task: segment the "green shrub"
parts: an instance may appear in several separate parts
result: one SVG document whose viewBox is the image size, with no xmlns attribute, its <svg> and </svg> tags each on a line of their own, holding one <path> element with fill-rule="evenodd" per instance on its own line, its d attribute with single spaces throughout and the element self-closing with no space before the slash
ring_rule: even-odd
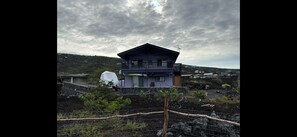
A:
<svg viewBox="0 0 297 137">
<path fill-rule="evenodd" d="M 236 92 L 240 93 L 240 87 L 239 85 L 236 89 Z"/>
<path fill-rule="evenodd" d="M 183 95 L 183 93 L 178 93 L 177 89 L 176 88 L 172 88 L 168 90 L 160 90 L 154 95 L 158 98 L 156 99 L 162 99 L 167 96 L 172 101 L 176 101 L 182 97 Z"/>
<path fill-rule="evenodd" d="M 133 131 L 141 129 L 146 127 L 147 125 L 144 123 L 138 123 L 134 121 L 128 120 L 127 121 L 127 122 L 124 127 L 124 129 Z"/>
<path fill-rule="evenodd" d="M 93 90 L 88 92 L 88 93 L 81 96 L 80 98 L 84 103 L 85 109 L 89 111 L 99 111 L 103 113 L 112 113 L 130 104 L 131 104 L 131 100 L 129 98 L 123 99 L 123 97 L 118 95 L 112 91 L 113 90 L 107 87 L 109 86 L 101 86 L 99 84 L 97 88 Z"/>
<path fill-rule="evenodd" d="M 240 102 L 239 97 L 231 98 L 232 97 L 222 96 L 221 97 L 217 97 L 209 100 L 214 103 L 227 104 L 236 104 Z"/>
<path fill-rule="evenodd" d="M 195 97 L 199 99 L 206 99 L 207 95 L 207 93 L 202 91 L 195 91 L 193 92 Z"/>
<path fill-rule="evenodd" d="M 222 84 L 222 88 L 225 89 L 230 89 L 231 87 L 231 85 L 224 83 L 226 84 Z"/>
<path fill-rule="evenodd" d="M 58 113 L 57 115 L 57 119 L 64 119 L 65 117 L 62 113 Z"/>
<path fill-rule="evenodd" d="M 122 128 L 123 124 L 122 125 L 123 121 L 122 119 L 118 117 L 113 117 L 115 118 L 111 118 L 100 121 L 100 127 L 103 129 L 114 129 L 118 130 Z"/>
<path fill-rule="evenodd" d="M 83 118 L 90 117 L 94 117 L 96 116 L 91 113 L 91 112 L 83 110 L 79 110 L 77 111 L 73 111 L 70 116 L 72 118 Z"/>
<path fill-rule="evenodd" d="M 101 120 L 95 123 L 88 123 L 74 124 L 68 125 L 63 128 L 56 133 L 58 133 L 58 137 L 62 137 L 68 136 L 72 137 L 73 136 L 91 137 L 95 137 L 110 136 L 116 134 L 120 134 L 122 133 L 129 132 L 134 135 L 133 136 L 137 135 L 138 136 L 142 136 L 140 130 L 146 127 L 148 125 L 144 123 L 139 123 L 135 121 L 127 120 L 126 122 L 122 119 L 118 117 L 113 117 L 115 118 L 104 119 L 106 120 Z"/>
<path fill-rule="evenodd" d="M 57 132 L 58 137 L 72 137 L 76 136 L 85 137 L 102 137 L 102 135 L 100 131 L 100 129 L 98 125 L 86 124 L 72 124 L 65 127 L 61 130 Z"/>
<path fill-rule="evenodd" d="M 205 88 L 206 90 L 210 88 L 210 85 L 205 85 Z"/>
<path fill-rule="evenodd" d="M 88 111 L 84 110 L 76 110 L 74 111 L 70 112 L 72 113 L 66 114 L 58 113 L 57 115 L 57 119 L 61 119 L 74 118 L 84 118 L 89 117 L 87 118 L 94 117 L 95 117 L 95 115 Z"/>
<path fill-rule="evenodd" d="M 139 95 L 141 98 L 145 98 L 147 96 L 146 92 L 145 92 L 142 90 L 141 90 Z"/>
</svg>

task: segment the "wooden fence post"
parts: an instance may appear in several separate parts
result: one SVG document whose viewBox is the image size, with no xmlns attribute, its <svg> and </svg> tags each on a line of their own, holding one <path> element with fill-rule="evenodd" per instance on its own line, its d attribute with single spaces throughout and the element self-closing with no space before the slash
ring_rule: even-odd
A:
<svg viewBox="0 0 297 137">
<path fill-rule="evenodd" d="M 167 134 L 166 136 L 167 132 L 168 122 L 169 118 L 168 107 L 168 96 L 165 96 L 164 99 L 164 119 L 163 128 L 162 137 L 167 137 Z"/>
</svg>

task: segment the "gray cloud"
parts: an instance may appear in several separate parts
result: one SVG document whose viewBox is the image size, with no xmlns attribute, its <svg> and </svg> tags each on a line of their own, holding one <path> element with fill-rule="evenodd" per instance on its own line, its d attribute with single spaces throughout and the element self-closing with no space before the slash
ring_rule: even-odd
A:
<svg viewBox="0 0 297 137">
<path fill-rule="evenodd" d="M 217 67 L 239 67 L 239 4 L 239 0 L 148 0 L 144 1 L 132 0 L 58 0 L 58 52 L 92 55 L 102 55 L 116 57 L 117 53 L 145 43 L 150 43 L 174 50 L 179 46 L 181 49 L 181 53 L 178 59 L 181 63 L 198 65 L 204 63 Z M 219 61 L 218 56 L 222 59 Z"/>
</svg>

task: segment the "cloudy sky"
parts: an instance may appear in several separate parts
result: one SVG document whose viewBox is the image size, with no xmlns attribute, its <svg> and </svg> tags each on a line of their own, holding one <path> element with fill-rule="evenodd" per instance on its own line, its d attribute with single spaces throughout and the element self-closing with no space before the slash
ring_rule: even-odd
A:
<svg viewBox="0 0 297 137">
<path fill-rule="evenodd" d="M 58 0 L 58 53 L 67 53 L 83 55 L 91 55 L 117 57 L 117 53 L 127 50 L 146 43 L 150 43 L 159 46 L 180 52 L 177 62 L 192 65 L 213 67 L 226 68 L 240 68 L 240 21 L 239 0 Z"/>
</svg>

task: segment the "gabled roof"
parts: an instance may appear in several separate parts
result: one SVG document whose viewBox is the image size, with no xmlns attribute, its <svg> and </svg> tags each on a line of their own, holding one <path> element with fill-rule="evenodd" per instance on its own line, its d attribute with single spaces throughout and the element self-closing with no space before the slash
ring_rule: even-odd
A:
<svg viewBox="0 0 297 137">
<path fill-rule="evenodd" d="M 179 52 L 178 52 L 164 48 L 154 45 L 147 43 L 145 44 L 144 44 L 134 48 L 128 50 L 117 54 L 120 57 L 125 60 L 129 60 L 128 59 L 130 56 L 146 54 L 163 55 L 167 55 L 171 57 L 174 61 L 175 62 L 179 54 Z"/>
</svg>

